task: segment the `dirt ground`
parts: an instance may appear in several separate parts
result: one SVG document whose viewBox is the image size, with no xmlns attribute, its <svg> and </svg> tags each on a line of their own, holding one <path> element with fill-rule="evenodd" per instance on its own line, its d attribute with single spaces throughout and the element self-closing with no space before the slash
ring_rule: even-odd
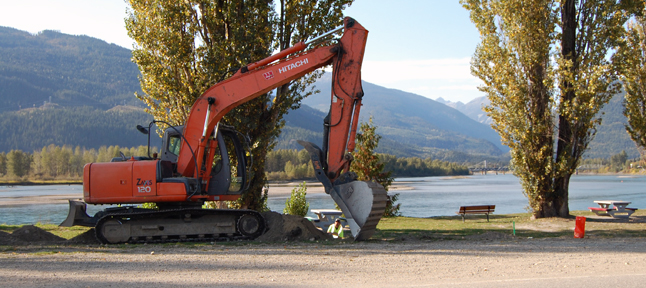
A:
<svg viewBox="0 0 646 288">
<path fill-rule="evenodd" d="M 161 245 L 137 245 L 103 246 L 99 245 L 53 246 L 34 245 L 17 247 L 0 253 L 0 287 L 281 287 L 332 287 L 336 286 L 363 287 L 542 287 L 591 287 L 632 285 L 641 288 L 646 278 L 646 246 L 643 238 L 576 239 L 569 238 L 525 239 L 501 237 L 492 234 L 463 240 L 340 243 L 334 241 L 243 244 L 216 243 L 193 246 L 171 244 Z"/>
<path fill-rule="evenodd" d="M 34 226 L 24 226 L 10 234 L 0 231 L 0 287 L 291 287 L 327 287 L 340 285 L 354 287 L 547 287 L 600 287 L 609 285 L 642 287 L 646 280 L 646 246 L 643 237 L 612 237 L 588 236 L 582 240 L 571 237 L 541 238 L 518 237 L 497 232 L 488 232 L 453 240 L 413 239 L 404 238 L 390 241 L 373 240 L 361 242 L 346 240 L 334 240 L 318 230 L 308 228 L 303 218 L 270 212 L 266 217 L 270 230 L 257 242 L 219 242 L 196 244 L 175 244 L 101 245 L 97 243 L 92 230 L 67 241 Z M 544 231 L 572 226 L 571 219 L 558 221 L 537 221 L 536 228 L 528 224 L 523 228 Z"/>
</svg>

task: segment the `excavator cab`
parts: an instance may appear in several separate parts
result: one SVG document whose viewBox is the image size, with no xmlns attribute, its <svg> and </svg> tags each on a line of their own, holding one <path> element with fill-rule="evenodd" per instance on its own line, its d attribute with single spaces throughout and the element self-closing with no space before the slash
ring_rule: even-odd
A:
<svg viewBox="0 0 646 288">
<path fill-rule="evenodd" d="M 248 171 L 249 167 L 246 155 L 249 140 L 231 126 L 220 124 L 216 137 L 212 137 L 216 142 L 209 184 L 205 194 L 211 196 L 218 195 L 238 195 L 244 192 L 248 187 Z M 185 126 L 174 126 L 166 129 L 162 138 L 162 143 L 160 157 L 161 161 L 166 161 L 172 164 L 174 174 L 176 174 L 176 167 L 177 159 L 180 154 L 181 141 L 183 141 L 182 134 Z"/>
</svg>

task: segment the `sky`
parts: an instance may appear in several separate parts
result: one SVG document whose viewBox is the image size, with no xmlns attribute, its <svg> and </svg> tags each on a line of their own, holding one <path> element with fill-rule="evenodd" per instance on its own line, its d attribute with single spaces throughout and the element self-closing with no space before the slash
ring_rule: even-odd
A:
<svg viewBox="0 0 646 288">
<path fill-rule="evenodd" d="M 473 99 L 485 95 L 476 89 L 483 82 L 471 75 L 469 63 L 479 39 L 478 31 L 469 19 L 469 13 L 460 5 L 458 0 L 356 0 L 353 4 L 344 11 L 345 15 L 354 18 L 370 31 L 362 71 L 363 80 L 385 87 L 413 93 L 433 99 L 441 97 L 447 101 L 467 103 Z M 34 33 L 44 30 L 56 30 L 66 34 L 91 36 L 132 50 L 132 41 L 127 35 L 124 23 L 127 4 L 122 0 L 21 0 L 19 1 L 4 1 L 0 6 L 0 25 Z"/>
</svg>

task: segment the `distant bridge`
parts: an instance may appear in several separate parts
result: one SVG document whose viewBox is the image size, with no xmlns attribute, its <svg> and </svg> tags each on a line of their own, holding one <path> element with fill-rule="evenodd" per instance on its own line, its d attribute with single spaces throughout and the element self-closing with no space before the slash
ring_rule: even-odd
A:
<svg viewBox="0 0 646 288">
<path fill-rule="evenodd" d="M 487 174 L 487 172 L 492 172 L 497 174 L 500 173 L 504 174 L 510 170 L 508 166 L 495 167 L 487 166 L 486 161 L 484 161 L 467 168 L 473 174 L 481 173 L 482 174 Z M 600 169 L 605 166 L 601 164 L 586 164 L 578 167 L 576 169 L 577 172 L 582 171 L 588 171 L 592 170 L 595 171 Z"/>
<path fill-rule="evenodd" d="M 500 173 L 504 174 L 509 170 L 508 166 L 487 166 L 486 160 L 484 161 L 476 164 L 471 167 L 468 167 L 468 168 L 472 174 L 480 173 L 481 174 L 487 174 L 487 172 L 491 172 L 496 174 Z"/>
<path fill-rule="evenodd" d="M 576 173 L 578 173 L 580 171 L 586 171 L 593 170 L 595 171 L 600 169 L 604 167 L 604 165 L 600 164 L 584 164 L 586 165 L 582 165 L 576 168 Z"/>
</svg>

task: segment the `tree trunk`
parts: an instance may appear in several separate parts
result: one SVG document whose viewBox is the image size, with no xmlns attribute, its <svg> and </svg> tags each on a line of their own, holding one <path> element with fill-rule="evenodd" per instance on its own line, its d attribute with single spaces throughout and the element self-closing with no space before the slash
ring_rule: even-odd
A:
<svg viewBox="0 0 646 288">
<path fill-rule="evenodd" d="M 554 205 L 558 214 L 555 216 L 566 218 L 570 216 L 569 211 L 569 184 L 571 175 L 569 173 L 561 177 L 557 177 L 554 184 L 555 194 L 559 196 L 555 200 Z"/>
<path fill-rule="evenodd" d="M 553 187 L 554 192 L 550 200 L 553 213 L 552 217 L 569 217 L 568 193 L 569 189 L 569 182 L 571 175 L 568 164 L 572 162 L 573 153 L 575 148 L 573 143 L 574 137 L 571 124 L 565 116 L 559 114 L 559 119 L 558 136 L 556 158 L 557 167 L 566 167 L 564 172 L 563 170 L 556 171 Z M 561 42 L 563 58 L 571 63 L 569 72 L 574 75 L 578 65 L 578 55 L 576 55 L 576 30 L 577 26 L 576 15 L 576 1 L 572 0 L 566 0 L 561 11 L 561 17 L 563 30 Z M 565 78 L 561 84 L 561 106 L 564 103 L 569 103 L 575 99 L 576 94 L 570 79 Z M 559 163 L 568 163 L 565 165 L 559 165 Z"/>
</svg>

